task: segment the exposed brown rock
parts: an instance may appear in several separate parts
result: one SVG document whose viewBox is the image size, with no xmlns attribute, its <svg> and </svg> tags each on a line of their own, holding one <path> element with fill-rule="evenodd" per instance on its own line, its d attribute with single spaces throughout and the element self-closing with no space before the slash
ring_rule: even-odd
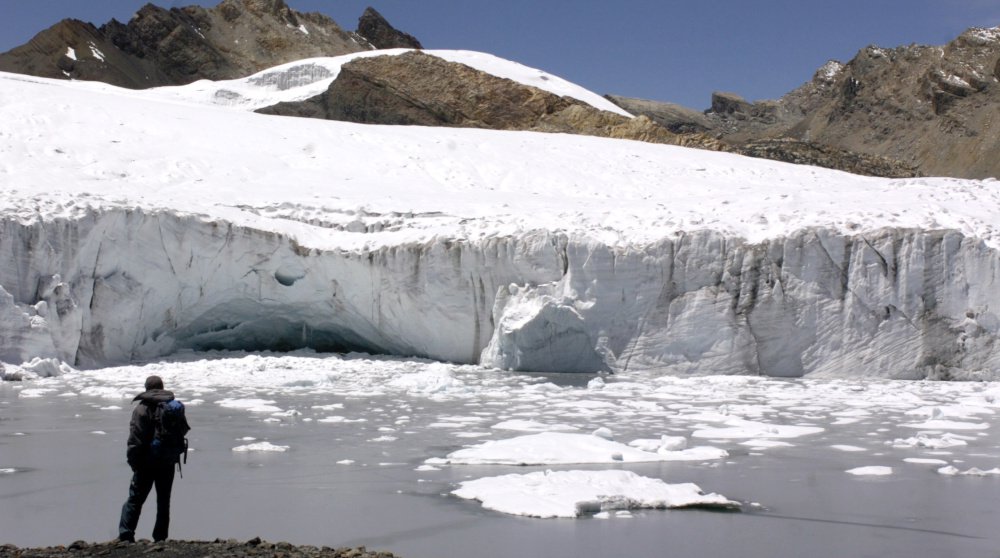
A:
<svg viewBox="0 0 1000 558">
<path fill-rule="evenodd" d="M 166 9 L 147 3 L 126 24 L 113 20 L 99 28 L 77 20 L 65 20 L 38 34 L 28 43 L 0 55 L 0 70 L 56 78 L 67 78 L 102 81 L 125 87 L 137 88 L 188 83 L 200 79 L 230 79 L 247 75 L 280 64 L 309 57 L 341 55 L 373 48 L 363 37 L 343 30 L 330 18 L 321 14 L 295 12 L 282 0 L 224 0 L 214 8 L 207 9 L 196 6 Z M 71 48 L 77 60 L 66 54 Z"/>
<path fill-rule="evenodd" d="M 706 114 L 713 124 L 713 131 L 726 141 L 741 146 L 759 139 L 784 138 L 902 162 L 901 168 L 912 167 L 923 175 L 941 175 L 972 178 L 999 177 L 1000 169 L 1000 28 L 971 29 L 943 47 L 913 45 L 894 49 L 866 48 L 847 64 L 831 62 L 819 70 L 812 80 L 765 108 L 765 103 L 746 103 L 728 96 L 713 98 L 713 108 Z M 743 151 L 759 151 L 759 147 Z"/>
<path fill-rule="evenodd" d="M 714 125 L 703 113 L 677 104 L 611 95 L 605 95 L 605 98 L 632 114 L 639 115 L 645 115 L 658 124 L 675 133 L 681 134 L 692 133 L 703 133 L 711 130 Z"/>
<path fill-rule="evenodd" d="M 357 59 L 343 66 L 338 77 L 324 94 L 304 102 L 281 104 L 258 111 L 262 113 L 313 117 L 362 123 L 485 128 L 501 130 L 523 130 L 591 135 L 672 144 L 695 144 L 708 148 L 719 148 L 722 144 L 708 137 L 680 136 L 644 117 L 634 119 L 598 109 L 575 99 L 563 97 L 417 51 L 395 56 L 385 56 Z"/>
</svg>

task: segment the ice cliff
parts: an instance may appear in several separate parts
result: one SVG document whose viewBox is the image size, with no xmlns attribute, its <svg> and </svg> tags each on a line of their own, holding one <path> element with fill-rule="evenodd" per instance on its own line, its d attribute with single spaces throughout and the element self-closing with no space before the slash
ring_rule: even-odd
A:
<svg viewBox="0 0 1000 558">
<path fill-rule="evenodd" d="M 198 96 L 177 90 L 124 91 L 100 84 L 59 82 L 0 73 L 0 341 L 0 361 L 17 364 L 42 356 L 85 367 L 156 358 L 186 349 L 357 350 L 535 371 L 661 370 L 669 373 L 870 376 L 904 378 L 1000 378 L 1000 230 L 1000 182 L 946 179 L 887 180 L 676 147 L 598 138 L 519 132 L 371 126 L 259 115 L 209 104 L 210 84 L 198 84 Z"/>
<path fill-rule="evenodd" d="M 416 356 L 518 370 L 589 371 L 653 368 L 675 373 L 765 374 L 774 376 L 855 375 L 914 378 L 992 378 L 1000 367 L 1000 320 L 996 313 L 1000 260 L 997 251 L 957 232 L 889 229 L 851 236 L 816 228 L 756 243 L 711 231 L 675 235 L 647 245 L 609 245 L 589 237 L 540 231 L 481 239 L 439 239 L 359 251 L 311 249 L 288 236 L 197 217 L 137 210 L 92 212 L 78 219 L 21 223 L 5 218 L 0 229 L 1 360 L 16 362 L 47 356 L 84 366 L 154 358 L 182 349 L 283 350 L 306 347 Z"/>
</svg>

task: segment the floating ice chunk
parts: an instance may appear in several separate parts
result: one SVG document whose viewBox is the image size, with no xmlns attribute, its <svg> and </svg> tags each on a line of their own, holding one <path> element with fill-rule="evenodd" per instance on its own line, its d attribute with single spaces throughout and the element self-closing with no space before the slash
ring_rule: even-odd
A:
<svg viewBox="0 0 1000 558">
<path fill-rule="evenodd" d="M 846 473 L 858 476 L 884 476 L 891 475 L 893 471 L 892 467 L 884 466 L 864 466 L 847 470 Z"/>
<path fill-rule="evenodd" d="M 599 376 L 592 379 L 588 382 L 587 387 L 590 390 L 599 390 L 604 388 L 606 384 L 602 377 Z"/>
<path fill-rule="evenodd" d="M 967 445 L 966 441 L 953 434 L 946 433 L 938 437 L 933 437 L 923 433 L 913 437 L 903 439 L 899 437 L 891 442 L 892 446 L 898 448 L 910 448 L 919 447 L 933 449 L 940 449 Z"/>
<path fill-rule="evenodd" d="M 909 428 L 914 428 L 924 430 L 980 430 L 989 428 L 988 423 L 975 423 L 937 419 L 933 419 L 920 423 L 916 423 L 902 424 L 901 426 Z"/>
<path fill-rule="evenodd" d="M 456 387 L 462 390 L 463 384 L 455 380 L 451 368 L 443 364 L 432 364 L 416 372 L 405 374 L 395 378 L 388 383 L 389 387 L 404 391 L 409 394 L 416 395 L 431 395 L 449 391 Z"/>
<path fill-rule="evenodd" d="M 106 431 L 98 430 L 94 430 L 89 433 L 91 434 L 104 436 L 102 435 L 107 435 L 107 433 Z"/>
<path fill-rule="evenodd" d="M 272 404 L 276 402 L 272 400 L 254 399 L 224 399 L 217 402 L 218 405 L 225 408 L 239 409 L 257 413 L 280 413 L 284 410 Z"/>
<path fill-rule="evenodd" d="M 58 390 L 51 388 L 27 388 L 29 389 L 24 389 L 19 392 L 18 397 L 27 399 L 32 398 L 41 398 Z"/>
<path fill-rule="evenodd" d="M 612 431 L 606 427 L 600 427 L 593 431 L 593 435 L 610 441 L 614 441 L 614 436 Z"/>
<path fill-rule="evenodd" d="M 326 423 L 352 423 L 367 422 L 367 419 L 364 418 L 350 419 L 344 416 L 338 415 L 332 415 L 318 420 L 315 422 Z"/>
<path fill-rule="evenodd" d="M 740 504 L 718 494 L 705 494 L 694 483 L 668 484 L 659 479 L 643 477 L 629 471 L 607 470 L 603 471 L 542 471 L 525 474 L 513 474 L 462 482 L 452 494 L 462 498 L 479 500 L 485 508 L 514 515 L 544 518 L 572 518 L 609 511 L 649 508 L 656 509 L 691 507 L 695 506 L 738 509 Z"/>
<path fill-rule="evenodd" d="M 284 446 L 271 444 L 270 442 L 265 441 L 263 442 L 253 443 L 232 448 L 232 452 L 284 452 L 288 450 L 290 446 Z"/>
<path fill-rule="evenodd" d="M 416 471 L 439 471 L 442 469 L 441 468 L 431 465 L 425 464 L 419 466 L 414 469 Z"/>
<path fill-rule="evenodd" d="M 830 447 L 837 450 L 845 452 L 859 452 L 866 451 L 866 448 L 850 445 L 837 444 L 835 445 L 831 445 Z"/>
<path fill-rule="evenodd" d="M 904 458 L 903 461 L 909 463 L 916 464 L 939 465 L 947 465 L 948 462 L 940 459 L 926 458 Z"/>
<path fill-rule="evenodd" d="M 637 439 L 628 443 L 629 446 L 645 451 L 651 452 L 664 451 L 677 451 L 687 448 L 687 439 L 682 436 L 673 436 L 663 435 L 658 439 Z"/>
<path fill-rule="evenodd" d="M 517 419 L 511 419 L 496 424 L 490 427 L 496 430 L 506 430 L 526 432 L 565 432 L 579 430 L 574 426 L 566 424 L 547 424 L 531 420 Z"/>
<path fill-rule="evenodd" d="M 336 462 L 336 464 L 343 465 L 350 465 L 355 463 L 355 460 L 349 459 L 344 459 Z"/>
<path fill-rule="evenodd" d="M 122 410 L 122 407 L 115 405 L 111 405 L 109 406 L 99 407 L 99 410 L 108 411 Z"/>
<path fill-rule="evenodd" d="M 701 438 L 726 439 L 753 438 L 793 438 L 823 432 L 823 428 L 819 427 L 771 424 L 746 420 L 737 418 L 728 420 L 724 424 L 728 427 L 703 429 L 695 431 L 691 436 Z"/>
<path fill-rule="evenodd" d="M 740 445 L 748 446 L 754 448 L 761 449 L 781 447 L 793 447 L 794 445 L 790 443 L 776 440 L 762 439 L 752 439 L 740 442 Z"/>
<path fill-rule="evenodd" d="M 729 455 L 724 450 L 710 447 L 698 447 L 676 452 L 647 452 L 596 436 L 584 434 L 547 432 L 522 436 L 505 440 L 489 441 L 453 452 L 441 460 L 428 460 L 424 463 L 537 465 L 630 462 L 644 462 L 719 459 Z"/>
<path fill-rule="evenodd" d="M 14 468 L 0 468 L 0 474 L 12 474 L 17 472 L 18 471 Z"/>
<path fill-rule="evenodd" d="M 336 404 L 316 405 L 310 407 L 315 410 L 324 411 L 338 410 L 344 408 L 344 403 L 334 403 Z"/>
<path fill-rule="evenodd" d="M 398 438 L 394 436 L 387 435 L 383 435 L 375 438 L 369 439 L 368 442 L 392 442 L 397 440 Z"/>
<path fill-rule="evenodd" d="M 953 466 L 946 466 L 937 470 L 939 474 L 951 476 L 1000 476 L 1000 468 L 995 468 L 988 470 L 983 470 L 974 467 L 964 471 L 962 471 Z"/>
</svg>

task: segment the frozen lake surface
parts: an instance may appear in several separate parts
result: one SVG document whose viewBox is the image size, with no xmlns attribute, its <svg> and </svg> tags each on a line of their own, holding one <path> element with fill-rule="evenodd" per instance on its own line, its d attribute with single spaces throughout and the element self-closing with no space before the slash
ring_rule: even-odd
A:
<svg viewBox="0 0 1000 558">
<path fill-rule="evenodd" d="M 988 556 L 1000 548 L 996 507 L 1000 494 L 1000 440 L 997 432 L 1000 384 L 842 380 L 791 380 L 751 377 L 663 377 L 648 373 L 611 376 L 510 374 L 477 367 L 362 356 L 191 354 L 170 362 L 75 372 L 56 377 L 0 384 L 0 542 L 26 546 L 112 539 L 130 478 L 123 454 L 131 400 L 147 375 L 158 374 L 188 407 L 192 452 L 182 478 L 175 482 L 171 536 L 178 539 L 251 538 L 330 546 L 365 545 L 411 558 L 448 556 L 505 557 L 515 555 L 559 557 L 607 555 L 738 556 Z M 640 509 L 563 519 L 542 519 L 498 512 L 452 494 L 464 480 L 543 471 L 624 470 L 669 483 L 692 483 L 742 504 L 742 512 Z M 491 464 L 505 445 L 479 446 L 493 439 L 525 452 L 531 435 L 551 431 L 550 464 L 527 466 Z M 582 454 L 570 444 L 600 429 L 601 440 L 628 444 L 624 462 L 552 464 Z M 629 463 L 631 450 L 673 458 L 684 449 L 702 448 L 701 459 Z M 146 507 L 137 535 L 149 537 L 154 507 Z M 529 514 L 535 503 L 522 500 L 517 508 Z"/>
</svg>

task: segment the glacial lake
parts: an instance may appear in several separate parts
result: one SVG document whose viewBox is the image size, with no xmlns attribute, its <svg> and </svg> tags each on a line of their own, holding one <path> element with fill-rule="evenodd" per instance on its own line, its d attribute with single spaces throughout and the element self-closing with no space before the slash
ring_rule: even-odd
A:
<svg viewBox="0 0 1000 558">
<path fill-rule="evenodd" d="M 57 377 L 0 384 L 0 543 L 41 546 L 113 539 L 131 475 L 123 459 L 131 402 L 148 374 L 158 374 L 188 407 L 192 451 L 173 492 L 172 539 L 252 538 L 336 547 L 361 545 L 411 558 L 451 556 L 505 557 L 655 556 L 827 557 L 998 556 L 1000 486 L 1000 384 L 883 381 L 858 379 L 802 380 L 744 377 L 672 378 L 647 373 L 610 376 L 515 374 L 466 366 L 361 356 L 190 354 L 169 362 L 74 372 Z M 742 512 L 639 509 L 606 517 L 543 519 L 501 513 L 450 494 L 464 480 L 537 471 L 624 469 L 669 483 L 692 483 L 742 503 Z M 609 429 L 617 442 L 685 436 L 688 447 L 705 446 L 726 450 L 728 457 L 691 461 L 533 466 L 426 464 L 464 447 L 531 434 L 547 427 L 587 435 L 599 428 Z M 145 505 L 137 536 L 151 536 L 155 493 Z M 264 442 L 286 451 L 233 451 L 239 447 Z"/>
</svg>

